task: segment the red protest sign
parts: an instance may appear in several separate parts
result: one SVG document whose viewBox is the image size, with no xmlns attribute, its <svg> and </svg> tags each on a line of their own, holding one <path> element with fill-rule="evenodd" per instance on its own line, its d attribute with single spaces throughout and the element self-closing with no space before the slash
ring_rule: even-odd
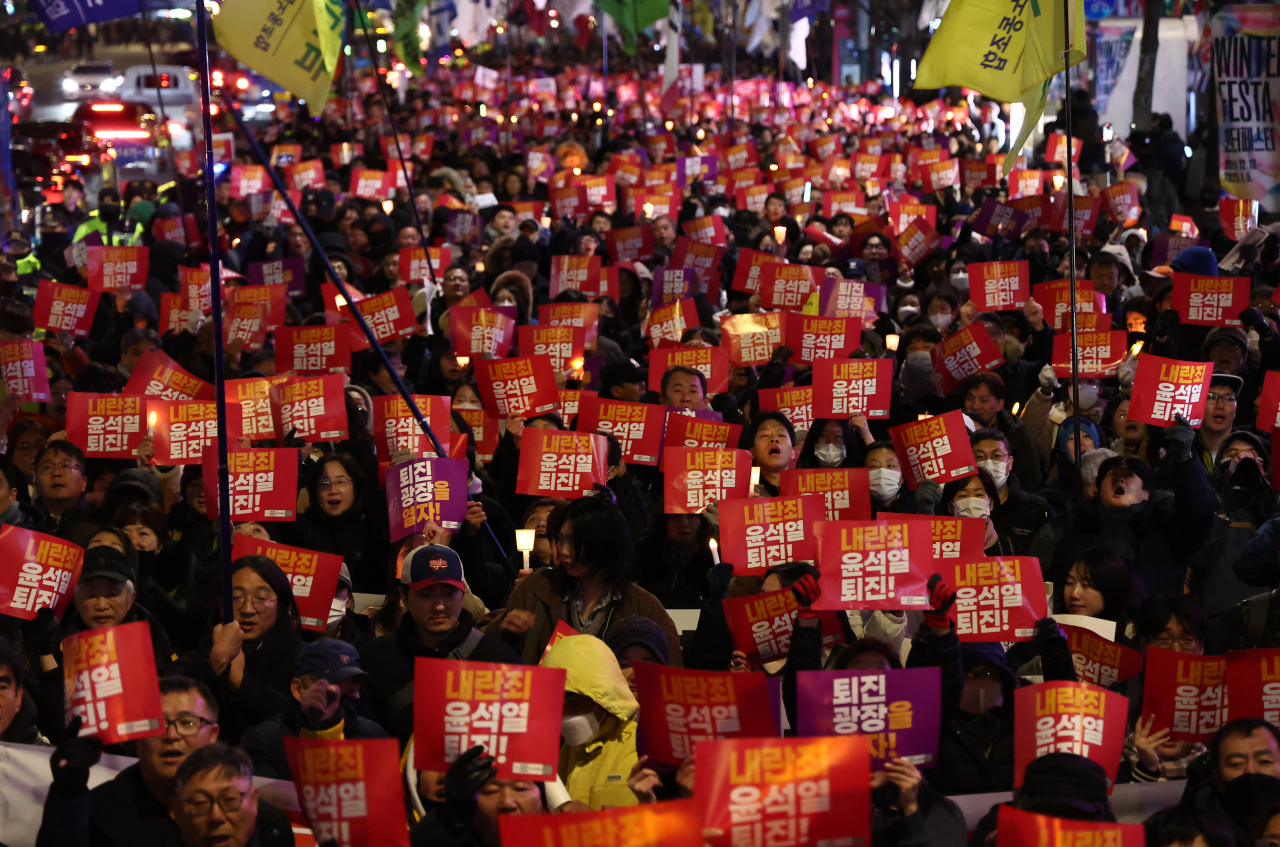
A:
<svg viewBox="0 0 1280 847">
<path fill-rule="evenodd" d="M 758 400 L 761 411 L 781 411 L 792 423 L 796 430 L 807 430 L 812 428 L 815 419 L 813 409 L 814 388 L 810 386 L 773 389 L 759 389 Z"/>
<path fill-rule="evenodd" d="M 681 225 L 685 233 L 695 244 L 723 247 L 727 245 L 727 232 L 723 217 L 714 214 L 686 221 Z"/>
<path fill-rule="evenodd" d="M 576 370 L 571 363 L 583 359 L 585 348 L 585 329 L 561 325 L 521 325 L 518 330 L 519 349 L 522 354 L 547 359 L 554 373 L 562 374 L 571 369 Z"/>
<path fill-rule="evenodd" d="M 989 559 L 966 559 L 938 568 L 944 582 L 956 589 L 955 617 L 959 639 L 963 642 L 990 641 L 1027 641 L 1034 636 L 1035 622 L 1049 615 L 1039 560 L 1034 557 L 997 557 Z"/>
<path fill-rule="evenodd" d="M 654 254 L 654 245 L 652 227 L 646 225 L 640 226 L 610 229 L 605 235 L 605 243 L 614 262 L 633 262 L 652 258 Z"/>
<path fill-rule="evenodd" d="M 86 456 L 97 458 L 136 458 L 138 445 L 146 434 L 143 424 L 145 399 L 139 396 L 70 392 L 67 396 L 67 411 L 66 426 L 70 440 L 83 448 Z"/>
<path fill-rule="evenodd" d="M 1160 426 L 1168 426 L 1175 423 L 1175 415 L 1182 415 L 1194 429 L 1200 426 L 1204 417 L 1213 369 L 1212 364 L 1180 361 L 1144 353 L 1139 356 L 1128 415 L 1128 420 Z"/>
<path fill-rule="evenodd" d="M 1164 649 L 1149 644 L 1146 649 L 1142 711 L 1143 718 L 1154 715 L 1153 732 L 1166 728 L 1171 729 L 1170 738 L 1176 741 L 1208 741 L 1224 723 L 1226 708 L 1226 680 L 1227 658 L 1223 656 L 1204 656 Z"/>
<path fill-rule="evenodd" d="M 1067 154 L 1066 135 L 1061 133 L 1050 133 L 1047 138 L 1045 154 L 1045 162 L 1056 163 L 1065 167 Z M 1070 147 L 1072 164 L 1078 166 L 1083 144 L 1081 139 L 1072 136 Z"/>
<path fill-rule="evenodd" d="M 813 366 L 813 415 L 815 419 L 834 418 L 844 420 L 858 413 L 870 418 L 888 418 L 893 375 L 893 359 L 854 359 L 836 358 L 818 360 Z"/>
<path fill-rule="evenodd" d="M 791 312 L 786 315 L 784 321 L 784 343 L 796 353 L 791 361 L 801 364 L 813 364 L 818 361 L 844 359 L 859 346 L 861 338 L 861 317 L 826 317 L 807 315 Z"/>
<path fill-rule="evenodd" d="M 894 520 L 915 521 L 929 524 L 933 543 L 933 558 L 935 565 L 945 565 L 949 560 L 979 558 L 984 554 L 986 521 L 978 518 L 941 517 L 928 515 L 903 514 L 894 516 Z"/>
<path fill-rule="evenodd" d="M 41 608 L 51 608 L 60 619 L 70 601 L 72 588 L 78 583 L 83 559 L 83 548 L 50 535 L 5 524 L 0 530 L 0 576 L 0 613 L 24 620 L 31 620 Z"/>
<path fill-rule="evenodd" d="M 704 802 L 704 827 L 723 831 L 723 837 L 707 841 L 715 847 L 764 843 L 764 832 L 784 834 L 789 843 L 799 843 L 791 833 L 805 833 L 810 844 L 871 843 L 870 737 L 855 735 L 816 738 L 761 738 L 700 742 L 695 775 L 695 796 Z"/>
<path fill-rule="evenodd" d="M 792 589 L 788 588 L 766 593 L 726 598 L 721 601 L 734 648 L 744 653 L 749 667 L 757 668 L 763 664 L 787 657 L 799 604 Z M 822 611 L 819 616 L 822 624 L 823 645 L 828 647 L 844 642 L 843 630 L 837 611 Z"/>
<path fill-rule="evenodd" d="M 296 437 L 310 443 L 345 439 L 347 435 L 347 419 L 342 377 L 336 374 L 310 377 L 295 376 L 270 387 L 269 395 L 276 423 L 277 439 L 288 437 L 291 430 L 296 430 Z"/>
<path fill-rule="evenodd" d="M 945 414 L 893 427 L 889 430 L 896 454 L 902 463 L 910 490 L 916 490 L 925 479 L 931 479 L 941 484 L 976 473 L 976 467 L 962 410 L 954 410 Z"/>
<path fill-rule="evenodd" d="M 328 613 L 337 586 L 343 561 L 341 555 L 320 552 L 261 539 L 242 533 L 233 535 L 232 559 L 250 555 L 264 556 L 274 561 L 288 577 L 304 628 L 322 632 L 327 624 Z"/>
<path fill-rule="evenodd" d="M 325 181 L 323 164 L 318 158 L 285 166 L 285 177 L 291 190 L 300 192 L 308 189 L 324 187 Z"/>
<path fill-rule="evenodd" d="M 348 336 L 340 325 L 281 327 L 276 331 L 275 352 L 276 369 L 278 373 L 316 374 L 343 373 L 349 371 L 350 355 Z"/>
<path fill-rule="evenodd" d="M 1089 630 L 1063 623 L 1062 627 L 1067 636 L 1073 660 L 1079 680 L 1105 687 L 1132 677 L 1141 672 L 1144 664 L 1144 655 L 1140 652 L 1108 640 Z"/>
<path fill-rule="evenodd" d="M 1064 332 L 1070 326 L 1071 290 L 1071 281 L 1062 280 L 1038 284 L 1033 287 L 1033 297 L 1043 308 L 1047 319 L 1053 326 L 1056 332 Z M 1095 293 L 1093 283 L 1087 280 L 1077 280 L 1075 284 L 1077 304 L 1076 311 L 1078 315 L 1082 313 L 1093 314 L 1096 309 Z M 1105 307 L 1096 311 L 1105 312 Z"/>
<path fill-rule="evenodd" d="M 476 444 L 476 456 L 478 461 L 485 462 L 491 461 L 497 446 L 499 434 L 498 429 L 499 420 L 488 416 L 483 409 L 458 408 L 454 410 L 461 415 L 471 428 Z"/>
<path fill-rule="evenodd" d="M 110 292 L 126 290 L 140 291 L 145 289 L 148 269 L 149 247 L 123 247 L 89 246 L 86 253 L 87 276 L 89 291 Z"/>
<path fill-rule="evenodd" d="M 653 310 L 648 315 L 644 323 L 645 332 L 655 347 L 665 343 L 672 345 L 679 344 L 686 329 L 698 327 L 700 325 L 695 304 L 691 298 L 685 298 Z"/>
<path fill-rule="evenodd" d="M 231 518 L 234 522 L 251 521 L 294 520 L 297 506 L 298 476 L 297 451 L 291 448 L 228 449 L 228 475 L 231 504 Z M 211 519 L 216 520 L 220 512 L 216 450 L 206 450 L 202 459 L 203 473 L 202 479 L 208 512 Z"/>
<path fill-rule="evenodd" d="M 412 533 L 423 533 L 428 523 L 434 523 L 451 532 L 459 531 L 466 514 L 468 495 L 467 490 L 468 466 L 465 458 L 432 458 L 414 460 L 388 467 L 384 474 L 387 508 L 390 520 L 390 540 L 397 541 Z"/>
<path fill-rule="evenodd" d="M 249 285 L 233 288 L 228 291 L 230 303 L 237 307 L 243 306 L 258 305 L 264 309 L 263 326 L 266 331 L 274 330 L 284 325 L 285 315 L 285 308 L 288 296 L 288 288 L 286 284 L 266 284 L 262 285 Z"/>
<path fill-rule="evenodd" d="M 369 325 L 378 341 L 382 343 L 411 335 L 418 329 L 411 300 L 407 287 L 402 286 L 361 299 L 356 307 Z"/>
<path fill-rule="evenodd" d="M 267 330 L 266 322 L 267 309 L 265 305 L 253 302 L 241 303 L 231 302 L 228 307 L 224 322 L 224 344 L 229 344 L 233 341 L 241 341 L 245 349 L 260 350 L 264 347 Z"/>
<path fill-rule="evenodd" d="M 479 744 L 494 758 L 498 779 L 554 780 L 560 752 L 560 734 L 566 673 L 563 669 L 424 658 L 418 657 L 415 664 L 414 731 L 414 767 L 443 772 L 462 753 Z"/>
<path fill-rule="evenodd" d="M 1103 201 L 1101 196 L 1075 197 L 1074 206 L 1075 236 L 1082 240 L 1092 236 L 1100 215 Z M 1047 215 L 1043 225 L 1052 231 L 1066 232 L 1067 205 L 1063 195 L 1057 195 L 1053 210 Z"/>
<path fill-rule="evenodd" d="M 1257 200 L 1241 200 L 1229 198 L 1221 198 L 1219 202 L 1219 218 L 1227 237 L 1234 241 L 1239 241 L 1251 230 L 1257 227 L 1261 203 Z"/>
<path fill-rule="evenodd" d="M 1249 307 L 1251 282 L 1250 277 L 1206 277 L 1174 272 L 1171 307 L 1177 310 L 1183 322 L 1191 325 L 1214 326 L 1240 326 L 1239 313 Z"/>
<path fill-rule="evenodd" d="M 710 447 L 727 448 L 738 444 L 743 425 L 710 420 L 668 409 L 666 415 L 665 432 L 663 442 L 664 448 L 679 447 Z"/>
<path fill-rule="evenodd" d="M 407 283 L 422 283 L 433 279 L 442 280 L 444 271 L 452 262 L 452 252 L 448 248 L 440 247 L 418 248 L 400 248 L 399 253 L 399 276 Z"/>
<path fill-rule="evenodd" d="M 727 392 L 729 371 L 729 353 L 724 347 L 669 347 L 655 349 L 650 356 L 650 362 L 648 386 L 652 391 L 661 391 L 662 376 L 672 367 L 680 366 L 692 368 L 701 372 L 707 379 L 707 396 Z"/>
<path fill-rule="evenodd" d="M 736 291 L 753 293 L 759 291 L 765 266 L 771 263 L 777 263 L 781 260 L 771 253 L 743 248 L 739 251 L 739 255 L 731 287 Z"/>
<path fill-rule="evenodd" d="M 388 462 L 397 451 L 408 450 L 418 457 L 423 458 L 436 456 L 434 447 L 403 398 L 398 395 L 385 395 L 373 398 L 372 431 L 379 461 Z M 451 399 L 447 397 L 432 395 L 412 395 L 416 406 L 438 437 L 449 432 Z"/>
<path fill-rule="evenodd" d="M 379 201 L 385 199 L 391 199 L 394 195 L 395 180 L 392 174 L 388 172 L 362 168 L 353 168 L 350 177 L 349 193 L 353 196 L 361 199 Z"/>
<path fill-rule="evenodd" d="M 3 371 L 3 381 L 8 397 L 23 402 L 47 402 L 52 398 L 46 366 L 43 343 L 27 340 L 16 340 L 0 343 L 0 367 Z"/>
<path fill-rule="evenodd" d="M 64 331 L 75 337 L 87 337 L 94 317 L 101 292 L 44 279 L 38 286 L 33 312 L 35 327 L 54 333 Z"/>
<path fill-rule="evenodd" d="M 605 484 L 607 480 L 607 442 L 601 434 L 526 428 L 522 438 L 516 489 L 516 493 L 542 497 L 580 498 L 592 493 L 594 484 Z"/>
<path fill-rule="evenodd" d="M 1031 295 L 1029 262 L 1025 261 L 972 263 L 968 265 L 970 284 L 970 297 L 980 311 L 998 311 L 1023 307 Z"/>
<path fill-rule="evenodd" d="M 730 315 L 722 320 L 722 346 L 727 346 L 730 366 L 743 367 L 769 364 L 774 351 L 783 343 L 783 314 L 776 312 L 771 313 Z"/>
<path fill-rule="evenodd" d="M 707 507 L 722 500 L 741 499 L 749 497 L 751 458 L 746 450 L 700 447 L 666 447 L 664 455 L 664 511 L 668 514 L 696 514 L 704 512 Z"/>
<path fill-rule="evenodd" d="M 244 198 L 262 193 L 269 190 L 268 179 L 265 166 L 259 165 L 232 165 L 230 179 L 230 197 L 235 198 Z"/>
<path fill-rule="evenodd" d="M 165 466 L 195 464 L 200 464 L 207 447 L 214 444 L 218 433 L 217 409 L 214 401 L 189 401 L 147 400 L 148 431 L 154 438 L 156 463 Z"/>
<path fill-rule="evenodd" d="M 923 220 L 932 228 L 936 228 L 937 206 L 896 200 L 889 202 L 889 221 L 895 233 L 904 233 L 913 221 Z"/>
<path fill-rule="evenodd" d="M 778 262 L 771 262 L 763 267 L 760 283 L 760 289 L 763 305 L 769 309 L 779 309 L 790 311 L 801 309 L 812 293 L 818 290 L 822 275 L 822 269 L 807 265 L 789 264 Z"/>
<path fill-rule="evenodd" d="M 701 290 L 713 303 L 719 301 L 720 283 L 719 267 L 726 249 L 725 247 L 698 243 L 681 235 L 677 240 L 669 264 L 670 268 L 681 268 L 694 271 L 697 280 L 701 286 Z"/>
<path fill-rule="evenodd" d="M 815 523 L 826 518 L 826 502 L 824 497 L 812 495 L 724 500 L 719 505 L 723 561 L 733 564 L 735 573 L 761 573 L 770 566 L 784 562 L 814 559 L 816 554 Z"/>
<path fill-rule="evenodd" d="M 912 269 L 941 243 L 941 237 L 934 228 L 923 220 L 917 219 L 911 222 L 903 232 L 899 235 L 896 243 L 899 253 Z"/>
<path fill-rule="evenodd" d="M 1118 367 L 1127 354 L 1127 333 L 1123 331 L 1111 331 L 1091 332 L 1077 331 L 1077 340 L 1079 376 L 1083 378 L 1104 378 L 1116 375 Z M 1057 376 L 1070 378 L 1072 374 L 1072 336 L 1068 334 L 1054 335 L 1052 365 Z"/>
<path fill-rule="evenodd" d="M 1109 787 L 1114 784 L 1126 733 L 1128 698 L 1089 683 L 1064 681 L 1047 681 L 1041 684 L 1026 686 L 1014 692 L 1014 787 L 1021 787 L 1027 765 L 1033 760 L 1055 752 L 1071 753 L 1089 759 L 1104 768 Z"/>
<path fill-rule="evenodd" d="M 635 662 L 632 666 L 636 678 L 637 696 L 640 705 L 639 718 L 649 755 L 655 762 L 677 766 L 693 753 L 696 743 L 737 738 L 775 737 L 776 733 L 771 710 L 760 707 L 768 701 L 767 678 L 762 674 L 746 674 L 673 668 L 649 662 Z"/>
<path fill-rule="evenodd" d="M 1146 843 L 1143 825 L 1084 821 L 1037 814 L 1021 810 L 1011 805 L 1003 804 L 998 807 L 998 821 L 1001 847 L 1036 847 L 1076 845 L 1106 845 L 1110 847 L 1143 847 Z"/>
<path fill-rule="evenodd" d="M 598 339 L 599 305 L 595 303 L 551 303 L 538 306 L 538 324 L 547 326 L 576 328 L 582 331 L 585 350 L 595 350 Z"/>
<path fill-rule="evenodd" d="M 865 468 L 841 468 L 784 469 L 780 475 L 780 495 L 785 496 L 811 495 L 820 494 L 826 499 L 826 521 L 871 520 L 870 494 L 868 472 Z"/>
<path fill-rule="evenodd" d="M 553 216 L 558 219 L 585 217 L 589 209 L 587 186 L 580 184 L 552 188 L 548 194 Z"/>
<path fill-rule="evenodd" d="M 286 381 L 288 376 L 227 380 L 225 394 L 228 407 L 228 416 L 237 420 L 230 424 L 235 431 L 236 426 L 242 436 L 253 440 L 274 439 L 276 434 L 269 397 L 269 389 L 272 384 Z"/>
<path fill-rule="evenodd" d="M 479 392 L 486 411 L 490 417 L 505 418 L 515 415 L 524 418 L 531 417 L 558 409 L 559 403 L 554 372 L 546 359 L 530 356 L 507 359 L 481 359 L 474 363 Z"/>
<path fill-rule="evenodd" d="M 543 847 L 580 847 L 594 844 L 633 847 L 702 847 L 702 807 L 695 799 L 689 799 L 576 813 L 572 815 L 537 815 L 503 814 L 498 817 L 502 843 L 510 845 L 539 845 Z"/>
<path fill-rule="evenodd" d="M 193 310 L 199 309 L 204 315 L 212 314 L 212 302 L 210 269 L 206 266 L 195 268 L 179 266 L 179 283 L 180 291 L 185 294 L 188 307 Z"/>
<path fill-rule="evenodd" d="M 455 305 L 446 312 L 450 325 L 453 350 L 456 355 L 477 359 L 494 359 L 503 357 L 509 352 L 516 335 L 516 321 L 512 316 L 489 307 Z"/>
<path fill-rule="evenodd" d="M 991 370 L 1004 362 L 1004 356 L 981 322 L 976 321 L 944 339 L 942 343 L 935 346 L 931 352 L 934 368 L 942 377 L 941 388 L 944 394 L 954 391 L 968 376 Z"/>
<path fill-rule="evenodd" d="M 1251 649 L 1227 652 L 1226 660 L 1226 683 L 1230 698 L 1230 719 L 1247 718 L 1260 718 L 1272 723 L 1280 722 L 1280 649 Z"/>
<path fill-rule="evenodd" d="M 959 179 L 959 161 L 954 159 L 920 165 L 916 173 L 922 184 L 923 190 L 927 192 L 939 191 L 955 185 Z"/>
<path fill-rule="evenodd" d="M 565 290 L 575 290 L 590 294 L 598 293 L 599 286 L 599 272 L 602 260 L 600 256 L 582 256 L 554 255 L 551 260 L 550 295 L 552 299 Z"/>
<path fill-rule="evenodd" d="M 1135 225 L 1141 215 L 1141 209 L 1137 184 L 1127 180 L 1108 187 L 1102 191 L 1102 197 L 1108 213 L 1114 222 L 1121 225 Z"/>
<path fill-rule="evenodd" d="M 977 160 L 960 160 L 962 178 L 964 187 L 976 189 L 998 188 L 1000 180 L 1000 166 L 995 163 L 988 163 Z"/>
<path fill-rule="evenodd" d="M 822 593 L 813 607 L 832 610 L 927 608 L 929 593 L 926 584 L 933 571 L 930 530 L 916 524 L 895 520 L 878 520 L 828 521 L 815 524 L 817 555 Z"/>
<path fill-rule="evenodd" d="M 61 642 L 65 696 L 65 718 L 68 723 L 77 716 L 82 719 L 80 737 L 95 736 L 110 744 L 162 734 L 165 728 L 150 628 L 146 621 L 138 621 L 100 629 L 91 629 L 69 634 Z"/>
<path fill-rule="evenodd" d="M 584 394 L 580 399 L 580 407 L 577 425 L 578 432 L 606 432 L 616 436 L 621 446 L 623 458 L 628 462 L 646 465 L 657 465 L 659 450 L 662 441 L 665 407 L 649 403 L 640 403 L 602 398 L 592 394 Z"/>
<path fill-rule="evenodd" d="M 408 828 L 394 816 L 379 813 L 397 800 L 401 792 L 398 745 L 395 739 L 366 739 L 332 740 L 286 737 L 283 741 L 302 813 L 318 844 L 329 842 L 351 847 L 409 847 Z"/>
</svg>

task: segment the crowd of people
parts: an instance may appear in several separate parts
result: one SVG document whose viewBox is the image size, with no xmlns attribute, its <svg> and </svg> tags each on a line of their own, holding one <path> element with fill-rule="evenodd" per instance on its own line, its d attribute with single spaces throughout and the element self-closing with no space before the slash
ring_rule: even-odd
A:
<svg viewBox="0 0 1280 847">
<path fill-rule="evenodd" d="M 444 772 L 417 771 L 405 752 L 405 812 L 413 844 L 499 847 L 500 816 L 610 808 L 693 796 L 694 755 L 672 773 L 653 769 L 637 752 L 634 662 L 790 677 L 803 670 L 942 669 L 943 724 L 936 762 L 921 768 L 900 758 L 872 777 L 873 845 L 961 845 L 968 837 L 954 795 L 1009 791 L 1014 783 L 1014 691 L 1034 678 L 1077 680 L 1065 633 L 1050 617 L 1015 647 L 958 640 L 952 586 L 934 577 L 927 610 L 838 612 L 843 645 L 824 648 L 821 626 L 796 626 L 787 659 L 758 669 L 731 637 L 722 600 L 788 588 L 803 608 L 820 595 L 813 562 L 779 562 L 751 573 L 714 555 L 718 513 L 667 514 L 661 470 L 625 459 L 619 440 L 608 434 L 607 484 L 570 501 L 517 494 L 521 440 L 529 429 L 571 430 L 576 416 L 564 411 L 504 420 L 493 458 L 483 462 L 462 410 L 483 408 L 474 363 L 461 361 L 450 342 L 449 308 L 478 291 L 528 326 L 548 302 L 596 302 L 598 374 L 558 373 L 559 388 L 708 415 L 737 425 L 760 479 L 750 496 L 778 497 L 783 472 L 795 468 L 867 468 L 870 514 L 980 517 L 987 556 L 1034 556 L 1054 588 L 1050 611 L 1110 620 L 1118 644 L 1199 654 L 1280 644 L 1280 610 L 1255 627 L 1243 602 L 1280 585 L 1280 502 L 1272 485 L 1271 434 L 1259 414 L 1265 374 L 1280 367 L 1275 288 L 1280 251 L 1272 234 L 1234 265 L 1230 275 L 1252 278 L 1251 302 L 1229 327 L 1188 325 L 1171 305 L 1173 273 L 1213 276 L 1234 244 L 1218 223 L 1216 194 L 1192 214 L 1209 246 L 1190 246 L 1164 262 L 1151 258 L 1169 217 L 1143 200 L 1140 221 L 1101 220 L 1070 257 L 1066 234 L 1027 224 L 983 238 L 972 229 L 984 199 L 1009 197 L 1008 187 L 923 190 L 909 175 L 814 182 L 800 219 L 785 193 L 771 192 L 757 213 L 707 179 L 679 189 L 670 214 L 647 219 L 619 181 L 616 201 L 574 219 L 520 211 L 575 175 L 609 174 L 661 128 L 630 121 L 611 90 L 606 124 L 584 99 L 563 112 L 539 140 L 529 100 L 513 105 L 528 146 L 549 143 L 556 166 L 550 178 L 530 173 L 522 149 L 461 140 L 474 112 L 436 83 L 389 102 L 399 129 L 416 133 L 420 114 L 460 113 L 428 149 L 409 150 L 413 179 L 387 203 L 354 197 L 353 169 L 399 170 L 378 142 L 392 131 L 380 92 L 314 119 L 302 105 L 258 134 L 266 146 L 301 144 L 303 160 L 323 161 L 324 181 L 303 193 L 300 208 L 316 239 L 259 211 L 218 176 L 216 219 L 227 287 L 243 285 L 251 263 L 294 256 L 305 261 L 305 291 L 287 303 L 285 325 L 326 325 L 327 265 L 350 290 L 369 295 L 407 287 L 419 325 L 413 334 L 352 355 L 344 395 L 348 438 L 334 443 L 255 442 L 300 448 L 297 520 L 240 522 L 234 532 L 342 556 L 344 562 L 324 632 L 302 629 L 290 578 L 269 557 L 238 557 L 224 580 L 220 534 L 206 504 L 201 465 L 159 466 L 149 437 L 132 460 L 89 458 L 64 425 L 69 392 L 119 394 L 143 355 L 160 349 L 194 376 L 211 381 L 219 354 L 228 379 L 277 375 L 274 349 L 216 344 L 211 321 L 194 309 L 175 327 L 160 315 L 161 295 L 179 292 L 179 267 L 198 267 L 209 254 L 156 236 L 156 222 L 201 212 L 202 182 L 104 188 L 92 213 L 76 181 L 42 211 L 40 233 L 8 233 L 0 266 L 0 340 L 42 338 L 54 397 L 48 404 L 3 403 L 6 450 L 0 464 L 0 522 L 72 540 L 86 551 L 66 614 L 0 619 L 0 739 L 52 746 L 52 778 L 38 845 L 291 845 L 289 821 L 252 788 L 252 777 L 291 778 L 283 738 L 395 738 L 406 752 L 413 746 L 415 658 L 538 664 L 567 671 L 558 782 L 497 779 L 492 757 L 471 749 Z M 813 369 L 779 343 L 767 364 L 731 368 L 726 392 L 709 393 L 706 373 L 680 365 L 655 375 L 646 331 L 655 271 L 671 261 L 690 219 L 720 215 L 726 230 L 724 259 L 692 294 L 699 324 L 683 331 L 682 346 L 721 347 L 724 318 L 765 311 L 759 293 L 734 284 L 741 249 L 763 251 L 834 277 L 884 285 L 884 307 L 864 321 L 852 358 L 891 360 L 890 415 L 798 422 L 761 406 L 762 390 L 812 384 Z M 1280 727 L 1253 718 L 1228 721 L 1206 745 L 1172 740 L 1140 712 L 1141 680 L 1116 684 L 1132 703 L 1119 782 L 1187 781 L 1182 803 L 1147 820 L 1148 845 L 1275 845 L 1280 834 Z M 1065 278 L 1074 270 L 1106 301 L 1106 321 L 1154 355 L 1213 365 L 1203 425 L 1158 427 L 1129 419 L 1134 356 L 1106 379 L 1060 379 L 1053 368 L 1054 317 L 1033 299 L 1018 309 L 979 312 L 970 296 L 970 263 L 1025 260 L 1033 285 Z M 999 149 L 1000 107 L 952 101 L 945 123 L 906 100 L 829 122 L 816 97 L 783 126 L 742 120 L 667 123 L 681 155 L 718 155 L 747 143 L 762 174 L 789 168 L 806 143 L 832 137 L 843 156 L 878 138 L 888 153 L 939 146 L 957 160 L 983 159 Z M 87 779 L 104 746 L 65 718 L 61 642 L 72 633 L 142 621 L 151 629 L 164 715 L 164 733 L 111 749 L 138 761 L 91 791 Z M 373 397 L 397 393 L 396 375 L 415 392 L 451 400 L 450 433 L 466 435 L 468 511 L 456 533 L 434 525 L 393 543 L 372 426 Z M 85 285 L 66 248 L 93 232 L 107 244 L 149 247 L 146 289 L 105 294 L 87 339 L 36 331 L 34 296 L 49 280 Z M 1031 763 L 1012 805 L 1065 819 L 1115 820 L 1102 767 L 1081 756 L 1056 752 Z M 956 410 L 967 417 L 977 473 L 945 484 L 908 485 L 888 427 Z M 944 394 L 932 349 L 974 323 L 986 329 L 1004 360 Z M 907 198 L 935 209 L 940 245 L 913 265 L 904 258 L 888 202 Z M 595 256 L 618 271 L 617 296 L 550 290 L 555 256 Z M 652 228 L 653 256 L 616 263 L 606 233 L 636 225 Z M 451 260 L 422 279 L 403 278 L 399 250 L 445 243 Z M 1148 187 L 1158 151 L 1135 138 L 1136 165 L 1111 176 Z M 477 212 L 484 225 L 468 243 L 450 243 L 450 209 Z M 861 191 L 863 211 L 823 215 L 822 191 Z M 698 610 L 697 628 L 680 632 L 668 610 Z M 994 809 L 968 843 L 996 843 Z M 244 138 L 237 138 L 232 164 L 257 164 Z M 364 144 L 349 161 L 334 161 L 331 145 Z M 516 548 L 516 529 L 535 531 L 527 559 Z M 558 625 L 578 633 L 548 647 Z M 356 593 L 381 599 L 357 610 Z M 1081 197 L 1099 189 L 1072 180 Z M 235 619 L 221 619 L 225 592 Z"/>
</svg>

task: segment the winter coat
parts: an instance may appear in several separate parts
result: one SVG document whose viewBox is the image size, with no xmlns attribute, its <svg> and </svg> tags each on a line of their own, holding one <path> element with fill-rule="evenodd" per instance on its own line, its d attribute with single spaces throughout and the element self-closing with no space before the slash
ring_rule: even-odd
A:
<svg viewBox="0 0 1280 847">
<path fill-rule="evenodd" d="M 376 723 L 370 719 L 357 716 L 354 721 L 342 720 L 332 728 L 318 731 L 309 730 L 304 727 L 301 707 L 295 699 L 284 712 L 247 730 L 241 738 L 240 746 L 253 760 L 254 776 L 292 781 L 292 771 L 285 751 L 284 738 L 298 738 L 338 740 L 387 738 L 386 732 Z"/>
<path fill-rule="evenodd" d="M 1007 483 L 1007 501 L 996 504 L 990 516 L 998 534 L 1011 538 L 1018 555 L 1027 555 L 1032 541 L 1044 525 L 1055 516 L 1055 511 L 1044 498 L 1023 490 L 1017 473 L 1009 475 Z"/>
</svg>

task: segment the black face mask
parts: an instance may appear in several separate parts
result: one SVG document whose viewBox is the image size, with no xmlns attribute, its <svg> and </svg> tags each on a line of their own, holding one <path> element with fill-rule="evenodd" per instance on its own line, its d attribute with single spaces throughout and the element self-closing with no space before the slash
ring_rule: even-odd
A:
<svg viewBox="0 0 1280 847">
<path fill-rule="evenodd" d="M 47 232 L 41 234 L 41 242 L 36 248 L 35 252 L 38 258 L 43 262 L 50 260 L 60 263 L 64 260 L 63 252 L 72 243 L 69 233 Z"/>
<path fill-rule="evenodd" d="M 1223 809 L 1237 824 L 1250 820 L 1262 809 L 1270 807 L 1280 796 L 1280 779 L 1270 775 L 1258 773 L 1246 773 L 1226 783 L 1219 797 Z"/>
<path fill-rule="evenodd" d="M 1031 268 L 1037 268 L 1042 269 L 1048 267 L 1050 263 L 1050 255 L 1041 251 L 1036 251 L 1027 255 L 1027 259 Z"/>
<path fill-rule="evenodd" d="M 98 213 L 99 219 L 107 223 L 114 223 L 120 220 L 121 216 L 121 207 L 117 205 L 104 205 L 99 208 Z"/>
</svg>

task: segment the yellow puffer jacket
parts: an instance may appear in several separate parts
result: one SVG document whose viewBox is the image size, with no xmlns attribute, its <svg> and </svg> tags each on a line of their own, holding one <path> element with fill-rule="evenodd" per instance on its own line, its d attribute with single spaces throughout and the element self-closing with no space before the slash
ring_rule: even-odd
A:
<svg viewBox="0 0 1280 847">
<path fill-rule="evenodd" d="M 546 667 L 566 669 L 566 692 L 586 695 L 610 714 L 598 737 L 584 746 L 562 746 L 558 772 L 572 799 L 586 803 L 594 810 L 634 805 L 638 802 L 626 783 L 637 758 L 636 743 L 638 703 L 631 693 L 612 652 L 600 639 L 588 634 L 563 638 L 549 649 L 541 664 Z"/>
</svg>

